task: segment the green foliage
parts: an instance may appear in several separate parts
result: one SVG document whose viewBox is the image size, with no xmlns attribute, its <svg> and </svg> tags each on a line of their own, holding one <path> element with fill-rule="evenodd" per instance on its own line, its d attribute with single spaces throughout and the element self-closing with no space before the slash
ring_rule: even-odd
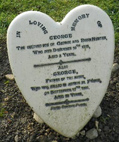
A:
<svg viewBox="0 0 119 142">
<path fill-rule="evenodd" d="M 0 110 L 0 117 L 3 117 L 4 115 L 5 110 L 6 109 L 2 108 Z"/>
<path fill-rule="evenodd" d="M 107 124 L 110 119 L 110 117 L 108 116 L 103 117 L 105 116 L 101 116 L 100 118 L 100 122 L 105 123 L 103 124 Z"/>
<path fill-rule="evenodd" d="M 84 4 L 92 4 L 97 6 L 104 10 L 110 17 L 113 23 L 115 32 L 116 46 L 119 44 L 119 4 L 118 0 L 33 0 L 16 0 L 10 1 L 12 0 L 0 0 L 0 39 L 2 40 L 4 39 L 5 41 L 7 29 L 11 21 L 19 14 L 25 11 L 33 10 L 36 11 L 40 11 L 47 14 L 53 18 L 54 20 L 58 22 L 62 20 L 65 15 L 72 9 L 77 6 Z"/>
<path fill-rule="evenodd" d="M 4 117 L 5 113 L 5 109 L 3 107 L 2 103 L 0 103 L 0 117 Z"/>
<path fill-rule="evenodd" d="M 7 83 L 8 85 L 10 81 L 8 80 L 4 82 L 5 86 Z"/>
</svg>

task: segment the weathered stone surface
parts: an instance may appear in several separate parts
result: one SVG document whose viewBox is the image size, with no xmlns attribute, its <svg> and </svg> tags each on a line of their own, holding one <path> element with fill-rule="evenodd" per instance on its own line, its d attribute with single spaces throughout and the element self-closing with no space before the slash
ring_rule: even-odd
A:
<svg viewBox="0 0 119 142">
<path fill-rule="evenodd" d="M 112 73 L 117 72 L 115 71 L 119 70 L 119 64 L 118 63 L 114 63 L 112 67 Z"/>
<path fill-rule="evenodd" d="M 79 133 L 83 136 L 86 134 L 85 130 L 83 130 Z"/>
<path fill-rule="evenodd" d="M 10 80 L 14 80 L 14 75 L 12 74 L 7 74 L 6 76 L 5 74 L 6 79 Z"/>
<path fill-rule="evenodd" d="M 35 113 L 34 114 L 33 118 L 39 123 L 41 124 L 45 122 Z"/>
<path fill-rule="evenodd" d="M 14 138 L 15 142 L 18 142 L 19 140 L 18 136 L 17 134 Z"/>
<path fill-rule="evenodd" d="M 21 91 L 29 104 L 38 116 L 46 123 L 52 128 L 61 134 L 67 137 L 72 137 L 76 135 L 85 125 L 90 119 L 95 111 L 95 110 L 100 103 L 106 91 L 108 84 L 111 72 L 113 62 L 114 46 L 114 33 L 112 24 L 110 19 L 104 11 L 99 8 L 95 6 L 89 5 L 83 5 L 85 6 L 80 6 L 74 9 L 68 13 L 62 22 L 57 23 L 47 15 L 43 13 L 34 11 L 25 12 L 16 17 L 12 22 L 9 27 L 7 35 L 8 50 L 11 67 L 17 83 Z"/>
<path fill-rule="evenodd" d="M 92 129 L 90 129 L 90 130 L 86 132 L 86 137 L 90 139 L 94 139 L 98 137 L 98 133 L 96 129 L 94 128 Z"/>
<path fill-rule="evenodd" d="M 93 115 L 93 117 L 98 118 L 100 115 L 101 117 L 102 111 L 102 110 L 100 106 L 99 105 Z"/>
</svg>

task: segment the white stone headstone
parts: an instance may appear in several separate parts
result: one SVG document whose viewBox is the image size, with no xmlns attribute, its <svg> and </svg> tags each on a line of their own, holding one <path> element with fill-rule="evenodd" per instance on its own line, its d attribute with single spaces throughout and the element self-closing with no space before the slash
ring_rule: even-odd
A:
<svg viewBox="0 0 119 142">
<path fill-rule="evenodd" d="M 43 121 L 52 128 L 61 134 L 67 137 L 72 137 L 76 135 L 86 124 L 90 119 L 95 111 L 97 107 L 100 103 L 106 91 L 109 81 L 113 61 L 114 49 L 114 34 L 112 22 L 106 13 L 98 7 L 90 5 L 82 5 L 70 11 L 63 20 L 62 22 L 58 23 L 51 18 L 47 15 L 43 13 L 35 11 L 31 11 L 25 12 L 17 16 L 11 23 L 8 30 L 7 37 L 8 50 L 9 58 L 12 70 L 17 83 L 21 91 L 28 103 L 37 115 L 40 116 Z"/>
</svg>

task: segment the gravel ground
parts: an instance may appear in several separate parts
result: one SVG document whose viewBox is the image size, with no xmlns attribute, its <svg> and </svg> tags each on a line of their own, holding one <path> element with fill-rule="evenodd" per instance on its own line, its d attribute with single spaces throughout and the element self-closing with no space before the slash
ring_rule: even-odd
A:
<svg viewBox="0 0 119 142">
<path fill-rule="evenodd" d="M 119 142 L 119 71 L 114 72 L 111 77 L 109 86 L 104 98 L 101 104 L 102 111 L 102 115 L 98 118 L 92 118 L 84 128 L 83 127 L 82 133 L 80 133 L 73 139 L 64 137 L 54 131 L 44 124 L 40 124 L 36 122 L 33 118 L 33 112 L 29 106 L 24 99 L 16 84 L 16 83 L 13 79 L 12 81 L 5 78 L 6 73 L 7 74 L 11 74 L 12 73 L 10 67 L 5 43 L 1 43 L 0 46 L 0 112 L 0 142 Z M 95 127 L 98 131 L 98 137 L 92 140 L 90 140 L 85 136 L 85 132 Z M 118 63 L 119 61 L 119 56 L 115 54 L 115 58 L 114 62 Z"/>
</svg>

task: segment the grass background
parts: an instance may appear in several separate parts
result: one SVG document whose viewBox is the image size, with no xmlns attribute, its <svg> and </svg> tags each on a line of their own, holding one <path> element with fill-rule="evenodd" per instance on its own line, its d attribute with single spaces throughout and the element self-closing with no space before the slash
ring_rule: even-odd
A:
<svg viewBox="0 0 119 142">
<path fill-rule="evenodd" d="M 62 21 L 62 20 L 69 11 L 74 8 L 80 5 L 85 4 L 92 4 L 97 6 L 104 10 L 110 17 L 113 23 L 115 32 L 115 44 L 117 48 L 119 45 L 119 0 L 12 0 L 14 1 L 8 0 L 0 0 L 0 41 L 6 41 L 6 37 L 7 29 L 12 20 L 19 14 L 25 11 L 33 10 L 36 11 L 40 11 L 47 14 L 56 21 L 58 22 Z"/>
</svg>

